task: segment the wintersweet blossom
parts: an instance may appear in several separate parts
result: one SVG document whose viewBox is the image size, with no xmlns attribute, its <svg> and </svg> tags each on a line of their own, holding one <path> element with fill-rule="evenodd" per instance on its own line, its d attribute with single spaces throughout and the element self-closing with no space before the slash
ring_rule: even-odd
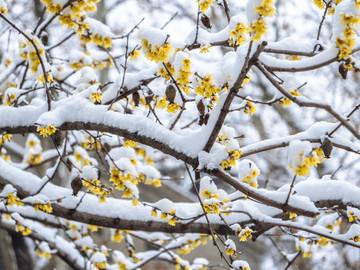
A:
<svg viewBox="0 0 360 270">
<path fill-rule="evenodd" d="M 197 2 L 199 5 L 201 12 L 204 13 L 208 10 L 209 6 L 213 6 L 213 2 L 216 0 L 197 0 Z"/>
<path fill-rule="evenodd" d="M 246 35 L 250 33 L 250 30 L 247 25 L 242 23 L 238 23 L 234 30 L 233 28 L 229 33 L 230 33 L 230 37 L 229 44 L 231 46 L 237 45 L 238 46 L 242 45 L 246 40 Z M 234 42 L 235 39 L 235 44 Z"/>
<path fill-rule="evenodd" d="M 43 137 L 47 137 L 47 136 L 51 135 L 56 132 L 56 128 L 54 124 L 51 124 L 45 127 L 43 126 L 39 126 L 37 129 L 37 133 L 38 131 Z"/>
</svg>

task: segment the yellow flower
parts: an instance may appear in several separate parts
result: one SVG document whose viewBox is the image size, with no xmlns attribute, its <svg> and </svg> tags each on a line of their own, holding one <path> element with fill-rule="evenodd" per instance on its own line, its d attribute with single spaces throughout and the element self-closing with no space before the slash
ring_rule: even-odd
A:
<svg viewBox="0 0 360 270">
<path fill-rule="evenodd" d="M 131 61 L 138 58 L 141 54 L 139 50 L 134 50 L 134 51 L 130 53 L 130 59 Z"/>
<path fill-rule="evenodd" d="M 23 235 L 26 236 L 32 233 L 32 230 L 30 228 L 26 227 L 22 232 Z"/>
<path fill-rule="evenodd" d="M 272 17 L 275 15 L 276 15 L 275 9 L 273 6 L 273 0 L 263 0 L 261 4 L 260 5 L 255 7 L 255 14 L 258 13 L 263 16 L 266 17 Z"/>
<path fill-rule="evenodd" d="M 197 0 L 197 2 L 199 5 L 201 12 L 204 13 L 208 10 L 209 6 L 213 6 L 213 3 L 212 2 L 216 0 Z"/>
<path fill-rule="evenodd" d="M 265 34 L 266 31 L 268 27 L 263 18 L 259 17 L 255 23 L 251 23 L 250 25 L 251 35 L 252 36 L 251 39 L 253 41 L 259 42 L 259 41 L 264 33 Z"/>
<path fill-rule="evenodd" d="M 114 234 L 111 239 L 114 243 L 115 242 L 120 243 L 124 238 L 124 236 L 123 236 L 121 231 L 120 230 L 116 230 L 114 233 Z"/>
<path fill-rule="evenodd" d="M 230 33 L 230 37 L 229 44 L 231 46 L 237 45 L 239 46 L 243 44 L 246 41 L 245 36 L 245 35 L 250 33 L 250 30 L 247 25 L 242 23 L 238 23 L 235 29 L 232 30 L 228 33 Z M 234 38 L 236 41 L 236 43 L 234 45 Z"/>
<path fill-rule="evenodd" d="M 166 61 L 170 56 L 170 52 L 174 50 L 174 49 L 170 43 L 165 43 L 165 44 L 161 46 L 155 45 L 154 46 L 147 41 L 149 40 L 143 39 L 142 38 L 143 45 L 142 43 L 142 48 L 144 51 L 145 55 L 148 59 L 156 62 L 157 63 Z"/>
<path fill-rule="evenodd" d="M 4 15 L 8 14 L 7 13 L 7 8 L 3 6 L 1 6 L 0 9 L 0 13 Z"/>
<path fill-rule="evenodd" d="M 93 93 L 90 97 L 90 98 L 93 103 L 97 102 L 100 103 L 102 98 L 101 94 L 103 93 L 100 91 Z"/>
<path fill-rule="evenodd" d="M 155 209 L 154 208 L 151 212 L 151 217 L 157 217 L 157 210 Z"/>
<path fill-rule="evenodd" d="M 321 0 L 313 0 L 314 3 L 318 8 L 323 9 L 325 8 L 325 3 Z"/>
<path fill-rule="evenodd" d="M 51 124 L 46 127 L 41 126 L 37 128 L 37 132 L 39 132 L 43 137 L 47 137 L 47 136 L 52 134 L 56 132 L 56 129 L 54 124 Z"/>
<path fill-rule="evenodd" d="M 210 47 L 212 47 L 210 45 L 206 46 L 205 45 L 201 45 L 200 48 L 200 53 L 206 53 L 210 51 Z"/>
<path fill-rule="evenodd" d="M 137 143 L 131 140 L 125 140 L 124 143 L 123 147 L 128 147 L 135 148 L 137 147 Z"/>
</svg>

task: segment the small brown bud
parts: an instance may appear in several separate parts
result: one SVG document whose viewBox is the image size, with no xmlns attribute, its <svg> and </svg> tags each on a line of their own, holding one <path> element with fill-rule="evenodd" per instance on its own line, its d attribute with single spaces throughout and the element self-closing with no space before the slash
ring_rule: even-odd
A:
<svg viewBox="0 0 360 270">
<path fill-rule="evenodd" d="M 140 94 L 138 92 L 134 92 L 132 95 L 132 97 L 136 107 L 138 107 L 140 102 Z"/>
<path fill-rule="evenodd" d="M 166 98 L 169 103 L 174 103 L 175 98 L 176 94 L 176 90 L 174 86 L 170 84 L 170 85 L 167 86 L 165 93 Z"/>
<path fill-rule="evenodd" d="M 202 23 L 206 28 L 211 29 L 212 27 L 210 20 L 210 19 L 207 15 L 203 14 L 202 13 L 201 20 Z"/>
<path fill-rule="evenodd" d="M 152 101 L 154 96 L 152 95 L 148 95 L 150 96 L 146 96 L 145 99 L 147 104 L 150 104 Z"/>
<path fill-rule="evenodd" d="M 322 149 L 324 154 L 326 158 L 330 158 L 331 153 L 333 148 L 333 144 L 330 139 L 326 138 L 325 138 L 321 146 L 321 150 Z"/>
<path fill-rule="evenodd" d="M 101 146 L 104 146 L 100 149 L 102 150 L 106 153 L 110 152 L 111 148 L 111 145 L 107 143 L 105 143 Z"/>
<path fill-rule="evenodd" d="M 346 68 L 344 63 L 341 63 L 339 66 L 339 72 L 343 79 L 347 79 L 347 75 L 349 70 L 350 69 Z"/>
<path fill-rule="evenodd" d="M 76 196 L 83 186 L 82 181 L 80 177 L 76 177 L 73 181 L 72 179 L 71 186 L 73 190 L 73 196 Z"/>
<path fill-rule="evenodd" d="M 122 94 L 128 92 L 128 90 L 127 86 L 123 86 L 122 89 L 120 87 L 120 94 Z"/>
<path fill-rule="evenodd" d="M 197 108 L 201 116 L 203 116 L 205 113 L 205 106 L 202 100 L 200 100 L 197 104 Z"/>
</svg>

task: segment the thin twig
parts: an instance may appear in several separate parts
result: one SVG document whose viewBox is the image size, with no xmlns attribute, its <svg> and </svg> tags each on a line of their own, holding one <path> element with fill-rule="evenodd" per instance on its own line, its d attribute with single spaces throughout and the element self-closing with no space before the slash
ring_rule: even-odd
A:
<svg viewBox="0 0 360 270">
<path fill-rule="evenodd" d="M 288 194 L 284 205 L 287 206 L 291 195 L 292 190 L 294 186 L 295 180 L 297 175 L 295 174 L 293 178 L 292 182 L 290 186 L 290 189 Z"/>
<path fill-rule="evenodd" d="M 176 12 L 172 15 L 172 17 L 159 29 L 163 30 L 174 18 L 178 15 L 178 11 Z"/>
<path fill-rule="evenodd" d="M 360 135 L 355 128 L 348 123 L 347 119 L 345 119 L 335 111 L 334 111 L 330 105 L 325 105 L 320 103 L 309 101 L 300 101 L 300 99 L 292 95 L 280 86 L 280 84 L 274 79 L 273 79 L 269 73 L 259 61 L 255 64 L 255 65 L 271 83 L 275 88 L 279 90 L 279 92 L 301 107 L 306 107 L 319 108 L 324 110 L 334 117 L 346 127 L 356 138 L 360 140 Z"/>
<path fill-rule="evenodd" d="M 191 174 L 187 164 L 185 162 L 185 166 L 188 174 L 190 178 L 195 192 L 205 216 L 208 226 L 212 236 L 214 245 L 216 246 L 220 254 L 220 255 L 228 265 L 230 268 L 231 266 L 231 265 L 226 259 L 216 241 L 216 239 L 214 231 L 212 227 L 206 211 L 203 203 L 200 196 L 194 180 Z"/>
</svg>

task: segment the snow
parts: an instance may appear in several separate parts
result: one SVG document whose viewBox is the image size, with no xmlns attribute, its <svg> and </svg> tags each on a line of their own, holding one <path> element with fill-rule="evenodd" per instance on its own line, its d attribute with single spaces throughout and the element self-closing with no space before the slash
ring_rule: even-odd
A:
<svg viewBox="0 0 360 270">
<path fill-rule="evenodd" d="M 314 177 L 310 176 L 309 178 L 296 184 L 294 188 L 298 195 L 308 197 L 311 201 L 316 202 L 326 201 L 331 200 L 336 200 L 341 202 L 344 204 L 350 204 L 359 207 L 360 205 L 360 188 L 349 182 L 341 180 L 318 179 Z"/>
</svg>

